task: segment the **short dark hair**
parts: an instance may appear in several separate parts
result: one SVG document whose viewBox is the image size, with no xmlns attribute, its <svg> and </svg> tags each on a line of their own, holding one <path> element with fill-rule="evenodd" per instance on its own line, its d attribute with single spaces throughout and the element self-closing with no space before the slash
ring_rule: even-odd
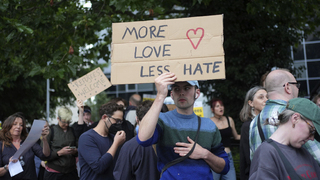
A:
<svg viewBox="0 0 320 180">
<path fill-rule="evenodd" d="M 84 112 L 89 112 L 91 115 L 91 108 L 89 106 L 85 105 L 84 108 Z M 79 111 L 78 109 L 78 113 L 79 115 Z"/>
<path fill-rule="evenodd" d="M 125 105 L 126 108 L 128 105 L 127 101 L 124 99 L 120 97 L 114 97 L 116 98 L 112 98 L 109 102 L 113 102 L 116 103 L 120 101 L 122 101 Z"/>
<path fill-rule="evenodd" d="M 147 112 L 148 112 L 152 105 L 153 101 L 147 100 L 144 101 L 138 105 L 136 109 L 136 114 L 139 122 L 140 121 L 141 121 Z"/>
<path fill-rule="evenodd" d="M 99 112 L 100 117 L 101 119 L 103 115 L 106 114 L 108 116 L 112 116 L 114 113 L 115 112 L 119 110 L 123 112 L 124 111 L 124 107 L 121 105 L 119 105 L 114 102 L 109 102 L 105 104 L 104 104 L 100 107 Z"/>
</svg>

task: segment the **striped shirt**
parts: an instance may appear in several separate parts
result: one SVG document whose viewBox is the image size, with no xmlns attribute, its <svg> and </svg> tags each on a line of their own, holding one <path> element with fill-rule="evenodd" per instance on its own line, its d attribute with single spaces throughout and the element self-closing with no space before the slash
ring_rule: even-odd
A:
<svg viewBox="0 0 320 180">
<path fill-rule="evenodd" d="M 157 142 L 158 169 L 161 173 L 162 168 L 169 162 L 179 157 L 179 154 L 175 153 L 173 148 L 176 147 L 176 143 L 179 142 L 189 143 L 187 139 L 188 135 L 194 141 L 198 127 L 198 119 L 195 114 L 187 115 L 180 114 L 175 110 L 164 113 L 160 113 L 158 123 L 153 137 L 146 141 L 142 142 L 138 139 L 138 143 L 144 146 L 147 146 Z M 198 179 L 201 177 L 202 180 L 213 180 L 211 169 L 207 163 L 202 159 L 193 159 L 189 158 L 168 168 L 162 175 L 161 179 Z M 208 118 L 201 118 L 201 125 L 197 144 L 210 151 L 214 154 L 224 159 L 226 163 L 226 165 L 222 173 L 227 173 L 229 169 L 229 163 L 228 156 L 224 150 L 224 148 L 221 143 L 221 138 L 220 133 L 214 122 Z"/>
</svg>

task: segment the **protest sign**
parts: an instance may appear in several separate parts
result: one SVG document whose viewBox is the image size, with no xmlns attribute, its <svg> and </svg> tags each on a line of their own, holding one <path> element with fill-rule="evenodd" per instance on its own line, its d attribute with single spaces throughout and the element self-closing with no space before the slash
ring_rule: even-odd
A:
<svg viewBox="0 0 320 180">
<path fill-rule="evenodd" d="M 111 84 L 108 79 L 105 75 L 100 68 L 96 68 L 96 69 L 92 71 L 78 79 L 68 84 L 68 86 L 77 99 L 84 101 L 85 100 L 93 96 L 98 94 L 111 86 Z"/>
<path fill-rule="evenodd" d="M 153 83 L 156 77 L 165 72 L 174 72 L 178 77 L 177 81 L 194 80 L 221 79 L 225 79 L 225 69 L 223 43 L 223 15 L 215 15 L 213 16 L 206 16 L 198 17 L 163 20 L 144 21 L 123 23 L 113 23 L 112 28 L 113 32 L 112 36 L 111 73 L 111 80 L 112 84 L 125 84 L 148 83 Z"/>
</svg>

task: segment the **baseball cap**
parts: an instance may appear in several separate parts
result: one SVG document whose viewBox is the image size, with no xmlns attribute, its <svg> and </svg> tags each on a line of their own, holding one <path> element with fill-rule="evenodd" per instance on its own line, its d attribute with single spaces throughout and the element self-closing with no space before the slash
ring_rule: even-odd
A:
<svg viewBox="0 0 320 180">
<path fill-rule="evenodd" d="M 199 84 L 197 80 L 193 81 L 185 81 L 187 82 L 192 86 L 197 86 L 197 88 L 199 88 Z M 171 90 L 172 85 L 169 85 L 168 89 Z M 174 84 L 173 83 L 173 85 L 174 85 Z"/>
<path fill-rule="evenodd" d="M 320 141 L 320 109 L 316 104 L 309 100 L 305 98 L 295 98 L 290 100 L 289 100 L 287 104 L 287 109 L 297 112 L 304 116 L 306 118 L 312 121 L 314 126 L 316 130 L 314 137 L 319 143 Z"/>
</svg>

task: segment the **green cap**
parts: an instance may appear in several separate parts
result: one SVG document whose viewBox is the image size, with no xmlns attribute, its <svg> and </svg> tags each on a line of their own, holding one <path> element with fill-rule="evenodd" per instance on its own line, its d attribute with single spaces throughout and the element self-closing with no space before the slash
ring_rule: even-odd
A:
<svg viewBox="0 0 320 180">
<path fill-rule="evenodd" d="M 306 118 L 312 121 L 316 129 L 316 133 L 315 133 L 314 137 L 319 143 L 320 141 L 320 135 L 319 137 L 320 131 L 320 109 L 316 104 L 309 100 L 305 98 L 295 98 L 290 100 L 289 100 L 287 105 L 287 109 L 297 112 L 304 116 Z"/>
</svg>

